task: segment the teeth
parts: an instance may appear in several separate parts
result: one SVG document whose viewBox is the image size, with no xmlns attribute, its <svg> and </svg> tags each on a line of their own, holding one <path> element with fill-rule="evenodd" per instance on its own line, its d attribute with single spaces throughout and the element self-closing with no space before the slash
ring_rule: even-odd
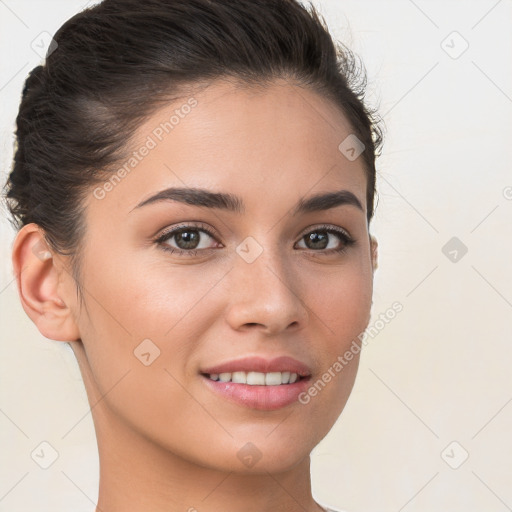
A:
<svg viewBox="0 0 512 512">
<path fill-rule="evenodd" d="M 247 380 L 245 372 L 233 372 L 231 375 L 231 379 L 230 379 L 232 382 L 237 383 L 245 384 Z"/>
<path fill-rule="evenodd" d="M 271 385 L 281 385 L 282 381 L 282 379 L 281 372 L 273 372 L 269 373 L 265 373 L 265 383 L 267 386 Z"/>
<path fill-rule="evenodd" d="M 264 373 L 256 372 L 248 372 L 247 375 L 247 384 L 252 385 L 265 385 L 265 375 Z"/>
<path fill-rule="evenodd" d="M 299 377 L 297 373 L 285 372 L 271 372 L 267 373 L 255 372 L 248 372 L 239 371 L 231 373 L 210 374 L 209 378 L 214 381 L 229 382 L 252 385 L 261 385 L 274 386 L 284 384 L 291 384 L 297 381 Z"/>
</svg>

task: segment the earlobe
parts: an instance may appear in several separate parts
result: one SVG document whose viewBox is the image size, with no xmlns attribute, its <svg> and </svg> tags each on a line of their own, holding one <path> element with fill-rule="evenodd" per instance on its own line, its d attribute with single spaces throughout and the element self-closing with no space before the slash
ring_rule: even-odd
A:
<svg viewBox="0 0 512 512">
<path fill-rule="evenodd" d="M 378 242 L 376 238 L 372 235 L 370 235 L 371 256 L 373 272 L 378 268 Z"/>
<path fill-rule="evenodd" d="M 41 228 L 37 224 L 31 223 L 22 227 L 16 237 L 13 247 L 12 260 L 18 291 L 23 309 L 35 324 L 43 336 L 56 341 L 71 341 L 79 339 L 79 333 L 71 311 L 62 295 L 60 273 L 65 272 L 62 268 L 58 268 L 54 256 L 44 238 Z"/>
</svg>

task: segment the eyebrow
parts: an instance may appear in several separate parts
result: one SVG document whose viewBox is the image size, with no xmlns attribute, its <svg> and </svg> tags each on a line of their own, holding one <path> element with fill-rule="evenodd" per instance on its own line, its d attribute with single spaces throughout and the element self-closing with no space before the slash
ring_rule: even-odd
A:
<svg viewBox="0 0 512 512">
<path fill-rule="evenodd" d="M 171 187 L 161 191 L 139 203 L 132 211 L 147 205 L 163 201 L 175 201 L 195 206 L 218 209 L 238 213 L 244 213 L 245 207 L 243 200 L 238 196 L 228 193 L 213 192 L 205 189 L 197 188 L 183 188 Z M 307 199 L 301 198 L 297 203 L 292 211 L 293 216 L 310 212 L 326 210 L 339 206 L 346 205 L 352 205 L 364 212 L 364 208 L 358 198 L 351 192 L 347 190 L 340 190 L 332 192 L 321 193 L 311 196 Z"/>
</svg>

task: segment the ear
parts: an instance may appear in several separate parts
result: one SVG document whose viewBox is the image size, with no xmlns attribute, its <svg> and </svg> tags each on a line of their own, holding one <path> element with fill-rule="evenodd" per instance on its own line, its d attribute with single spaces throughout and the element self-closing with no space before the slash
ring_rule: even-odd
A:
<svg viewBox="0 0 512 512">
<path fill-rule="evenodd" d="M 72 278 L 52 253 L 44 238 L 41 228 L 36 223 L 31 223 L 22 227 L 15 239 L 12 254 L 12 260 L 18 291 L 23 309 L 34 323 L 43 336 L 56 341 L 71 341 L 78 340 L 80 335 L 71 310 L 66 303 L 66 299 L 63 295 L 64 291 L 62 280 Z"/>
<path fill-rule="evenodd" d="M 373 273 L 378 267 L 378 242 L 376 238 L 372 235 L 370 235 L 370 242 L 371 254 Z"/>
</svg>

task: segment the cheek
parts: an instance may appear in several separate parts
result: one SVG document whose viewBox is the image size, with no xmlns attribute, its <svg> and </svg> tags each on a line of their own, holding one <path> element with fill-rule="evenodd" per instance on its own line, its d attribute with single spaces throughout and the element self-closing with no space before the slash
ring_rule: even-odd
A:
<svg viewBox="0 0 512 512">
<path fill-rule="evenodd" d="M 365 330 L 369 321 L 372 301 L 373 283 L 373 276 L 370 268 L 365 259 L 362 258 L 326 272 L 312 271 L 304 277 L 304 288 L 302 294 L 304 296 L 306 305 L 311 309 L 315 321 L 323 327 L 328 341 L 328 350 L 331 354 L 340 352 Z"/>
<path fill-rule="evenodd" d="M 321 357 L 321 374 L 322 382 L 318 383 L 311 396 L 323 395 L 321 399 L 316 401 L 316 405 L 321 409 L 320 402 L 329 402 L 338 410 L 333 412 L 333 418 L 338 414 L 348 398 L 356 376 L 361 348 L 361 338 L 369 322 L 372 301 L 373 279 L 372 273 L 362 264 L 350 268 L 348 267 L 322 280 L 311 281 L 308 301 L 317 319 L 317 324 L 324 334 L 321 349 L 317 354 Z"/>
<path fill-rule="evenodd" d="M 94 311 L 94 327 L 103 328 L 102 337 L 121 336 L 125 339 L 128 332 L 133 341 L 149 338 L 166 339 L 185 321 L 189 321 L 190 315 L 207 314 L 202 301 L 223 277 L 227 270 L 219 265 L 202 269 L 197 265 L 171 264 L 162 258 L 156 259 L 147 258 L 143 261 L 119 257 L 110 259 L 106 263 L 97 266 L 98 270 L 91 274 L 86 286 L 94 300 L 89 300 L 91 312 Z"/>
<path fill-rule="evenodd" d="M 145 411 L 140 417 L 149 417 L 156 414 L 164 415 L 160 419 L 166 423 L 177 417 L 174 407 L 172 418 L 166 417 L 170 402 L 175 403 L 180 412 L 194 410 L 194 403 L 188 404 L 187 395 L 179 384 L 184 382 L 190 372 L 192 356 L 199 348 L 205 334 L 218 316 L 216 308 L 222 304 L 222 298 L 214 293 L 215 286 L 227 271 L 220 269 L 199 272 L 194 266 L 175 268 L 167 264 L 147 262 L 143 264 L 111 257 L 104 263 L 95 265 L 96 271 L 88 273 L 88 279 L 84 284 L 86 308 L 81 311 L 79 326 L 81 335 L 95 380 L 101 394 L 107 393 L 121 382 L 117 396 L 119 411 L 123 410 L 129 414 L 134 410 Z M 140 401 L 135 409 L 132 401 L 137 401 L 140 396 Z"/>
</svg>

